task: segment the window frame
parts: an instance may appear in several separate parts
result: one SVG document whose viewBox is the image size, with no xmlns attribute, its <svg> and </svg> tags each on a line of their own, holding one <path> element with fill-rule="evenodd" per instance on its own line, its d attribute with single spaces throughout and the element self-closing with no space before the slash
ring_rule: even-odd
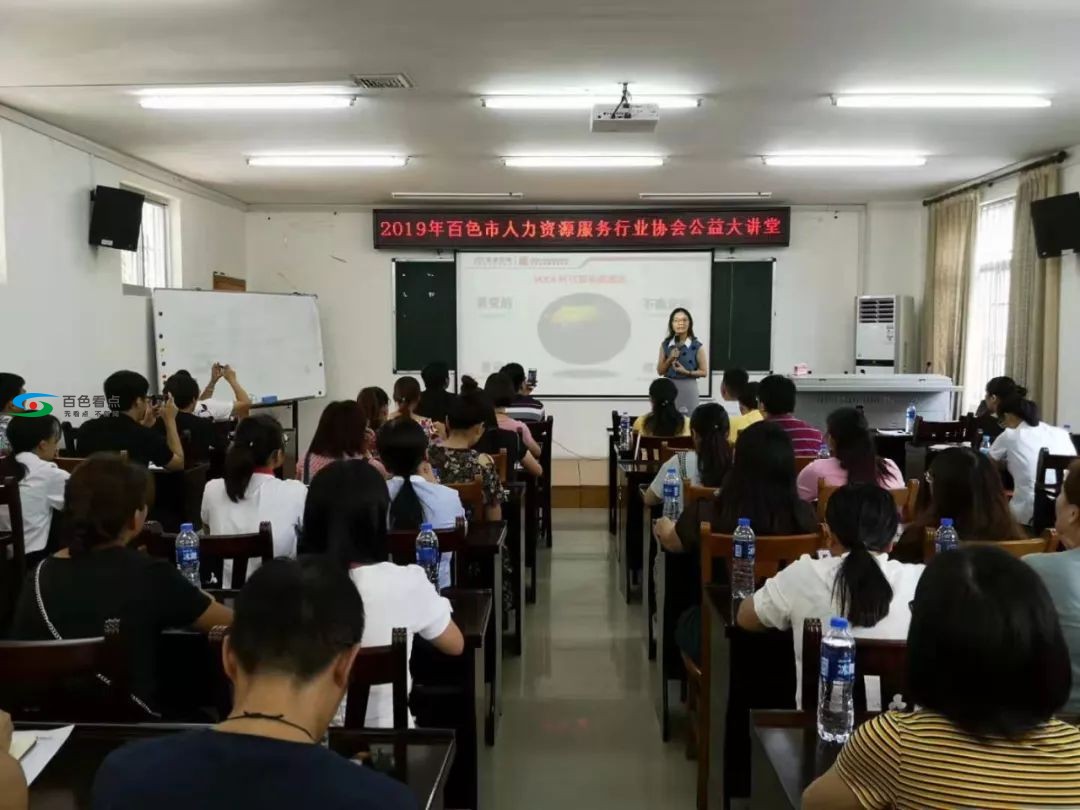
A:
<svg viewBox="0 0 1080 810">
<path fill-rule="evenodd" d="M 138 246 L 137 251 L 124 251 L 121 257 L 121 279 L 125 293 L 139 295 L 149 295 L 154 288 L 176 288 L 176 273 L 172 259 L 172 201 L 165 197 L 131 186 L 122 187 L 143 195 L 144 199 Z M 144 231 L 147 215 L 146 206 L 150 205 L 161 209 L 162 229 L 160 251 L 162 259 L 163 285 L 152 285 L 147 283 L 146 242 Z M 125 271 L 125 264 L 129 261 L 134 262 L 135 276 L 134 280 L 128 280 Z"/>
</svg>

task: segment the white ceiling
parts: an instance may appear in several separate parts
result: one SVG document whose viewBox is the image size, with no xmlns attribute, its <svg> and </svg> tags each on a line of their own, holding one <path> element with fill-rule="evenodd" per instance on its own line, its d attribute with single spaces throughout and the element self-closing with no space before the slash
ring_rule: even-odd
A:
<svg viewBox="0 0 1080 810">
<path fill-rule="evenodd" d="M 526 202 L 636 202 L 639 191 L 768 191 L 789 202 L 841 203 L 915 199 L 1006 164 L 1080 142 L 1080 0 L 544 0 L 137 0 L 0 0 L 0 102 L 251 203 L 387 203 L 391 191 L 522 191 Z M 342 81 L 355 73 L 407 72 L 416 89 L 371 95 L 346 111 L 208 113 L 142 110 L 129 91 L 156 84 Z M 481 92 L 606 87 L 623 80 L 707 96 L 700 110 L 663 112 L 658 130 L 651 135 L 589 134 L 586 113 L 490 111 L 474 99 Z M 1049 110 L 977 111 L 882 111 L 832 108 L 826 94 L 861 89 L 1040 91 L 1054 97 Z M 814 150 L 918 150 L 931 156 L 925 168 L 876 170 L 766 168 L 755 157 L 767 151 Z M 249 153 L 302 149 L 408 154 L 415 157 L 404 170 L 253 169 L 243 159 Z M 497 159 L 500 154 L 545 153 L 656 153 L 671 156 L 664 168 L 584 173 L 505 169 Z"/>
</svg>

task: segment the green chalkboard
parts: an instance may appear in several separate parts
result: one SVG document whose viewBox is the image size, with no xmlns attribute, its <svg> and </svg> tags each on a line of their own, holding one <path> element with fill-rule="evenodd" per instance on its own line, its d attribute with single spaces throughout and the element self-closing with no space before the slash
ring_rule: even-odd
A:
<svg viewBox="0 0 1080 810">
<path fill-rule="evenodd" d="M 418 372 L 430 362 L 443 361 L 454 371 L 456 367 L 456 266 L 454 262 L 393 260 L 395 334 L 394 373 Z"/>
<path fill-rule="evenodd" d="M 712 289 L 710 367 L 718 371 L 730 368 L 741 368 L 752 372 L 771 371 L 772 296 L 774 261 L 760 261 L 715 261 L 712 268 Z"/>
</svg>

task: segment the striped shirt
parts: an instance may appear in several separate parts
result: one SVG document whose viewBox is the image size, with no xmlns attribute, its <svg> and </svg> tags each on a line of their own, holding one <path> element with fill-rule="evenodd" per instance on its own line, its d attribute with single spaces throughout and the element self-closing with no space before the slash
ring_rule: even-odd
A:
<svg viewBox="0 0 1080 810">
<path fill-rule="evenodd" d="M 822 434 L 818 429 L 796 418 L 791 414 L 776 416 L 766 416 L 767 420 L 781 427 L 788 435 L 792 442 L 795 455 L 799 457 L 817 457 L 824 440 Z"/>
<path fill-rule="evenodd" d="M 1080 807 L 1080 730 L 1054 718 L 1019 741 L 1000 738 L 978 740 L 963 732 L 941 715 L 928 710 L 909 713 L 887 712 L 859 726 L 836 760 L 837 772 L 865 808 L 895 808 L 899 810 L 928 810 L 932 808 L 955 808 Z"/>
</svg>

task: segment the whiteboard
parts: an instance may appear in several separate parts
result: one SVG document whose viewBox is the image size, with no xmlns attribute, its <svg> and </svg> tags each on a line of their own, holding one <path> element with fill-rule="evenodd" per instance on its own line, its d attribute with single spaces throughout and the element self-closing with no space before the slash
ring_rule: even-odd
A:
<svg viewBox="0 0 1080 810">
<path fill-rule="evenodd" d="M 153 294 L 155 364 L 159 385 L 170 375 L 184 368 L 203 386 L 208 382 L 211 368 L 215 362 L 231 365 L 237 373 L 238 380 L 257 404 L 323 396 L 326 389 L 323 348 L 317 298 L 311 295 L 205 291 L 177 289 L 154 289 Z"/>
</svg>

